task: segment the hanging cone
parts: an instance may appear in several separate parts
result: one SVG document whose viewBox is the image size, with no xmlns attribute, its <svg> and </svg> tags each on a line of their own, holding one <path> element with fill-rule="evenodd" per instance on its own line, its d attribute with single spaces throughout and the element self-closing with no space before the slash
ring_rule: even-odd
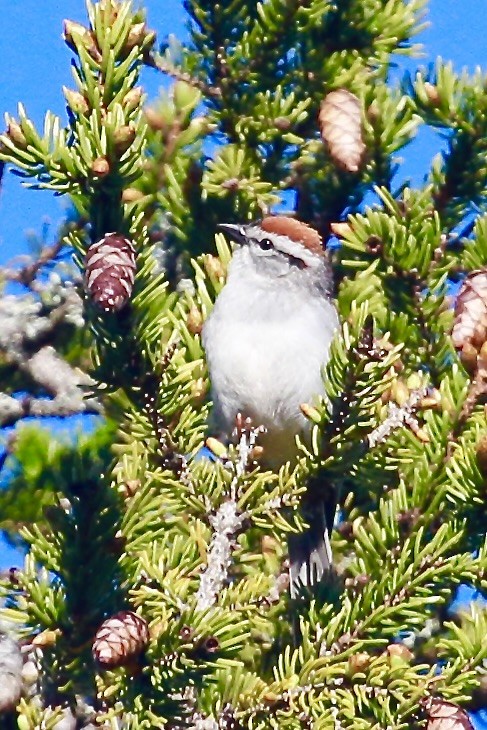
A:
<svg viewBox="0 0 487 730">
<path fill-rule="evenodd" d="M 135 277 L 136 267 L 135 250 L 132 241 L 117 233 L 108 233 L 101 239 L 90 246 L 85 257 L 85 275 L 84 279 L 85 289 L 97 306 L 107 312 L 114 312 L 120 310 L 128 301 L 131 295 Z"/>
<path fill-rule="evenodd" d="M 422 702 L 423 709 L 425 710 L 427 717 L 426 730 L 473 730 L 473 726 L 466 711 L 457 705 L 439 698 L 430 697 Z"/>
<path fill-rule="evenodd" d="M 462 361 L 467 369 L 471 370 L 475 368 L 477 357 L 487 339 L 487 269 L 483 269 L 472 272 L 465 278 L 456 300 L 454 314 L 454 323 L 451 335 L 454 346 L 459 351 Z"/>
<path fill-rule="evenodd" d="M 339 89 L 329 93 L 322 101 L 319 116 L 322 138 L 335 165 L 348 172 L 358 172 L 361 166 L 366 148 L 362 137 L 361 106 L 358 98 L 346 89 Z"/>
<path fill-rule="evenodd" d="M 92 653 L 95 661 L 104 669 L 108 669 L 129 664 L 135 658 L 146 648 L 149 640 L 149 634 L 147 622 L 141 617 L 130 611 L 121 611 L 103 622 L 96 633 L 92 648 Z"/>
</svg>

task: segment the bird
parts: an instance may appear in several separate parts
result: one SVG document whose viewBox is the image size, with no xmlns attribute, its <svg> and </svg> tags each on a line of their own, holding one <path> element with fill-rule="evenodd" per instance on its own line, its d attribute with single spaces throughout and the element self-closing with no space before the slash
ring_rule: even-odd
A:
<svg viewBox="0 0 487 730">
<path fill-rule="evenodd" d="M 264 427 L 258 443 L 263 449 L 261 466 L 275 471 L 286 462 L 296 462 L 299 452 L 296 436 L 309 440 L 311 427 L 300 406 L 305 403 L 311 404 L 324 394 L 323 369 L 330 357 L 330 346 L 339 323 L 337 311 L 332 296 L 332 271 L 319 233 L 306 223 L 287 215 L 268 215 L 259 221 L 243 224 L 225 223 L 218 226 L 225 236 L 236 243 L 225 284 L 217 297 L 212 311 L 203 326 L 202 339 L 208 366 L 211 390 L 213 430 L 220 439 L 230 442 L 237 417 L 249 418 L 254 425 Z M 301 588 L 318 582 L 332 563 L 329 535 L 333 522 L 335 506 L 326 505 L 324 500 L 313 499 L 302 513 L 309 525 L 305 532 L 290 535 L 288 540 L 291 596 L 296 596 Z"/>
</svg>

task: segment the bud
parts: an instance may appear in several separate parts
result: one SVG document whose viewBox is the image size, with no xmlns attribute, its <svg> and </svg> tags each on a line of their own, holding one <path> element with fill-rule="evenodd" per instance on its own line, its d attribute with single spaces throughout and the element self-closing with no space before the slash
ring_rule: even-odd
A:
<svg viewBox="0 0 487 730">
<path fill-rule="evenodd" d="M 147 32 L 147 27 L 145 22 L 133 24 L 130 29 L 125 43 L 122 49 L 126 52 L 129 52 L 136 46 L 141 44 L 145 37 Z"/>
<path fill-rule="evenodd" d="M 99 177 L 105 177 L 110 171 L 110 165 L 105 157 L 99 157 L 94 160 L 91 166 L 91 170 L 94 176 Z"/>
<path fill-rule="evenodd" d="M 397 644 L 392 644 L 387 647 L 388 658 L 391 669 L 395 669 L 403 667 L 411 662 L 413 656 L 412 652 L 403 644 L 399 643 Z"/>
<path fill-rule="evenodd" d="M 136 131 L 133 123 L 128 125 L 123 125 L 115 130 L 113 136 L 113 144 L 117 155 L 121 156 L 129 149 L 136 137 Z"/>
<path fill-rule="evenodd" d="M 191 397 L 193 401 L 198 402 L 204 399 L 206 395 L 207 391 L 207 387 L 205 379 L 199 378 L 192 383 L 191 388 Z"/>
<path fill-rule="evenodd" d="M 425 82 L 424 87 L 425 92 L 428 100 L 434 107 L 439 106 L 441 101 L 437 86 L 434 85 L 429 82 Z"/>
<path fill-rule="evenodd" d="M 392 382 L 391 388 L 391 394 L 394 399 L 399 406 L 402 407 L 406 404 L 410 396 L 410 392 L 407 386 L 403 380 L 397 379 Z"/>
<path fill-rule="evenodd" d="M 353 655 L 349 659 L 348 664 L 349 668 L 349 672 L 352 676 L 359 673 L 363 673 L 365 669 L 366 670 L 370 663 L 371 659 L 370 655 L 364 652 L 360 652 Z"/>
<path fill-rule="evenodd" d="M 264 453 L 264 449 L 263 447 L 259 445 L 255 445 L 252 449 L 249 455 L 250 459 L 253 461 L 259 461 L 262 457 Z"/>
<path fill-rule="evenodd" d="M 81 41 L 84 36 L 88 34 L 88 29 L 81 24 L 66 18 L 63 23 L 63 36 L 64 40 L 69 47 L 77 53 L 76 40 Z"/>
<path fill-rule="evenodd" d="M 62 89 L 68 105 L 72 111 L 76 114 L 81 115 L 86 115 L 89 111 L 89 106 L 84 96 L 80 93 L 63 86 Z"/>
<path fill-rule="evenodd" d="M 344 222 L 334 222 L 330 224 L 330 230 L 336 237 L 340 238 L 344 238 L 347 234 L 351 232 L 351 227 L 348 223 Z"/>
<path fill-rule="evenodd" d="M 32 645 L 36 647 L 47 647 L 54 646 L 56 643 L 58 638 L 61 634 L 60 629 L 52 630 L 46 629 L 33 638 Z"/>
<path fill-rule="evenodd" d="M 226 180 L 221 183 L 221 187 L 226 190 L 235 191 L 237 191 L 240 187 L 240 182 L 238 178 L 234 177 L 233 177 Z"/>
<path fill-rule="evenodd" d="M 300 409 L 304 416 L 309 420 L 316 424 L 320 424 L 322 419 L 320 414 L 318 410 L 314 407 L 307 403 L 300 403 Z"/>
<path fill-rule="evenodd" d="M 284 131 L 285 132 L 289 130 L 291 126 L 291 123 L 289 119 L 281 116 L 274 119 L 274 127 L 280 131 Z"/>
<path fill-rule="evenodd" d="M 213 454 L 219 458 L 225 458 L 227 455 L 227 451 L 225 446 L 217 439 L 213 437 L 208 437 L 205 443 L 207 447 Z"/>
<path fill-rule="evenodd" d="M 128 480 L 118 486 L 117 491 L 122 494 L 123 498 L 127 499 L 134 496 L 140 488 L 141 484 L 139 480 Z"/>
<path fill-rule="evenodd" d="M 136 46 L 151 45 L 154 43 L 156 35 L 153 31 L 149 31 L 145 22 L 133 24 L 129 32 L 125 43 L 123 47 L 122 52 L 128 55 Z"/>
<path fill-rule="evenodd" d="M 122 193 L 122 203 L 130 203 L 138 201 L 144 197 L 144 193 L 134 188 L 125 188 Z"/>
<path fill-rule="evenodd" d="M 140 85 L 130 90 L 125 96 L 122 102 L 123 107 L 128 111 L 135 109 L 139 106 L 143 97 L 143 89 Z"/>
<path fill-rule="evenodd" d="M 71 49 L 78 53 L 78 45 L 81 45 L 95 61 L 99 62 L 103 59 L 96 42 L 95 36 L 85 26 L 70 20 L 64 20 L 64 31 L 63 36 L 66 43 Z"/>
<path fill-rule="evenodd" d="M 167 123 L 163 115 L 151 107 L 146 107 L 144 111 L 145 117 L 148 124 L 150 128 L 154 131 L 163 131 L 167 129 Z"/>
<path fill-rule="evenodd" d="M 144 40 L 144 46 L 149 50 L 151 49 L 154 44 L 156 40 L 157 36 L 156 32 L 152 30 L 148 30 L 146 34 Z"/>
<path fill-rule="evenodd" d="M 198 308 L 194 305 L 192 305 L 188 314 L 186 322 L 189 332 L 194 335 L 196 334 L 200 334 L 202 330 L 203 320 L 202 314 Z"/>
<path fill-rule="evenodd" d="M 428 395 L 421 400 L 420 405 L 421 409 L 426 409 L 435 408 L 441 405 L 441 394 L 437 389 L 433 389 Z"/>
<path fill-rule="evenodd" d="M 261 541 L 261 549 L 263 554 L 270 554 L 274 555 L 276 552 L 276 548 L 278 547 L 278 543 L 274 537 L 267 534 L 262 536 Z"/>
<path fill-rule="evenodd" d="M 20 149 L 26 149 L 28 144 L 27 140 L 23 132 L 21 127 L 15 119 L 11 118 L 8 121 L 7 131 L 6 134 L 15 145 Z"/>
<path fill-rule="evenodd" d="M 420 428 L 413 430 L 413 432 L 417 439 L 423 443 L 428 443 L 430 442 L 430 438 L 427 432 L 423 428 Z"/>
<path fill-rule="evenodd" d="M 206 271 L 209 276 L 214 278 L 219 281 L 223 281 L 226 275 L 225 270 L 219 258 L 208 253 L 204 258 L 204 266 Z"/>
<path fill-rule="evenodd" d="M 280 696 L 274 692 L 270 691 L 266 691 L 263 695 L 263 700 L 264 700 L 266 704 L 271 704 L 271 705 L 277 702 L 280 698 Z"/>
</svg>

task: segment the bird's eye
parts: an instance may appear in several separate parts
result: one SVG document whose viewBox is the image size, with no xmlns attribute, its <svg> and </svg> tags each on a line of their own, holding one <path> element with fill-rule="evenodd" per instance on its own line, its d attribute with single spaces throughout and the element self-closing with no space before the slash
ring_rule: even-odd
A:
<svg viewBox="0 0 487 730">
<path fill-rule="evenodd" d="M 273 246 L 272 242 L 268 239 L 263 239 L 258 242 L 259 247 L 263 250 L 268 250 L 272 248 L 273 248 Z"/>
</svg>

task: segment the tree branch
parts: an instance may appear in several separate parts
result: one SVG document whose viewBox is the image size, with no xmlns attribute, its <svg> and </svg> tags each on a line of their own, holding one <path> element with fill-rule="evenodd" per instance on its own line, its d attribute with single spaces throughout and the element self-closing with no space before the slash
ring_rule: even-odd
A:
<svg viewBox="0 0 487 730">
<path fill-rule="evenodd" d="M 217 87 L 209 85 L 202 80 L 195 77 L 187 72 L 183 71 L 159 54 L 151 54 L 146 60 L 146 65 L 156 69 L 172 77 L 177 80 L 182 81 L 199 90 L 207 97 L 218 99 L 222 98 L 222 91 Z"/>
</svg>

